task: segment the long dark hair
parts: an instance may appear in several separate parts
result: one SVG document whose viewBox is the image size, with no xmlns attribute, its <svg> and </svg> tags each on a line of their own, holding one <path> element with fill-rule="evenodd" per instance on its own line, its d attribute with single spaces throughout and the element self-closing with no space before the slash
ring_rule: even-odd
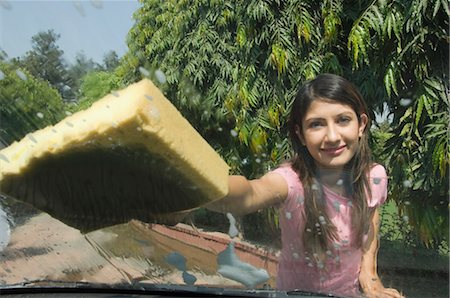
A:
<svg viewBox="0 0 450 298">
<path fill-rule="evenodd" d="M 315 100 L 322 100 L 344 104 L 350 106 L 355 112 L 360 123 L 362 113 L 367 115 L 368 121 L 355 154 L 344 168 L 344 181 L 345 195 L 352 199 L 352 224 L 355 234 L 355 241 L 358 246 L 362 245 L 363 234 L 368 231 L 370 217 L 372 210 L 368 210 L 367 195 L 371 195 L 368 180 L 368 176 L 372 163 L 371 155 L 368 143 L 368 131 L 370 127 L 370 117 L 366 104 L 357 88 L 351 83 L 342 77 L 331 74 L 322 74 L 304 84 L 298 92 L 292 105 L 289 123 L 289 132 L 294 151 L 294 155 L 291 162 L 293 168 L 297 173 L 304 187 L 306 224 L 303 239 L 305 250 L 316 258 L 316 261 L 324 261 L 327 251 L 332 249 L 331 245 L 333 241 L 339 240 L 337 236 L 337 229 L 332 223 L 326 211 L 326 202 L 323 197 L 323 190 L 314 160 L 306 147 L 302 145 L 296 133 L 296 125 L 302 131 L 302 121 L 311 104 Z"/>
</svg>

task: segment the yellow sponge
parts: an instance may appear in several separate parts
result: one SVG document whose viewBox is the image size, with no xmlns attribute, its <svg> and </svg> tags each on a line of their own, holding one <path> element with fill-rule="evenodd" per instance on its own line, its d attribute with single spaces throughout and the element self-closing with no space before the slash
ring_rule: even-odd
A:
<svg viewBox="0 0 450 298">
<path fill-rule="evenodd" d="M 177 212 L 189 210 L 225 196 L 228 191 L 227 184 L 228 166 L 150 80 L 145 79 L 122 90 L 108 95 L 94 103 L 91 107 L 68 117 L 57 124 L 29 134 L 19 141 L 0 151 L 0 192 L 28 203 L 60 220 L 85 232 L 135 219 L 151 222 Z"/>
</svg>

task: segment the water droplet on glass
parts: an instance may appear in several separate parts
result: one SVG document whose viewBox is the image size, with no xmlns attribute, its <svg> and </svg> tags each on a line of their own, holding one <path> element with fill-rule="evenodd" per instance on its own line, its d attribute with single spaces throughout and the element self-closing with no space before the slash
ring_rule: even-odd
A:
<svg viewBox="0 0 450 298">
<path fill-rule="evenodd" d="M 291 219 L 292 217 L 291 212 L 286 212 L 286 214 L 285 214 L 287 219 Z"/>
<path fill-rule="evenodd" d="M 155 72 L 155 75 L 156 77 L 159 82 L 159 83 L 164 84 L 166 81 L 166 77 L 164 73 L 159 69 L 158 68 Z"/>
<path fill-rule="evenodd" d="M 373 183 L 376 185 L 380 184 L 381 180 L 381 178 L 373 178 Z"/>
<path fill-rule="evenodd" d="M 71 127 L 75 127 L 74 126 L 71 122 L 67 121 L 65 122 L 67 126 Z"/>
<path fill-rule="evenodd" d="M 404 217 L 403 215 L 403 219 L 405 222 L 409 222 L 409 217 L 405 215 Z"/>
<path fill-rule="evenodd" d="M 315 182 L 314 184 L 312 184 L 311 188 L 313 188 L 311 189 L 315 191 L 319 190 L 319 188 L 317 184 Z"/>
<path fill-rule="evenodd" d="M 69 116 L 73 114 L 69 111 L 65 111 L 65 113 L 68 117 Z"/>
<path fill-rule="evenodd" d="M 292 254 L 295 259 L 298 259 L 299 258 L 299 254 L 295 252 Z"/>
<path fill-rule="evenodd" d="M 116 97 L 119 97 L 120 96 L 118 92 L 116 91 L 111 92 L 112 95 Z"/>
<path fill-rule="evenodd" d="M 103 8 L 103 5 L 102 0 L 91 0 L 91 5 L 96 8 L 99 9 Z"/>
<path fill-rule="evenodd" d="M 9 163 L 9 159 L 3 154 L 0 153 L 0 159 L 4 160 L 5 162 Z"/>
<path fill-rule="evenodd" d="M 27 76 L 20 70 L 18 69 L 14 72 L 16 72 L 16 74 L 21 80 L 25 81 L 27 80 Z"/>
<path fill-rule="evenodd" d="M 260 158 L 256 158 L 255 161 L 256 163 L 260 163 L 261 161 L 261 159 Z"/>
<path fill-rule="evenodd" d="M 309 268 L 310 267 L 313 267 L 313 264 L 312 263 L 308 263 Z"/>
<path fill-rule="evenodd" d="M 400 105 L 404 107 L 405 107 L 409 106 L 412 102 L 413 101 L 409 98 L 402 98 L 400 101 Z"/>
<path fill-rule="evenodd" d="M 144 95 L 146 99 L 147 98 L 149 100 L 153 100 L 153 97 L 149 95 L 145 94 L 147 95 Z"/>
<path fill-rule="evenodd" d="M 84 17 L 85 15 L 84 7 L 83 7 L 81 2 L 79 1 L 75 1 L 73 4 L 76 9 L 80 14 L 80 15 Z"/>
<path fill-rule="evenodd" d="M 312 231 L 309 227 L 308 229 L 307 227 L 306 232 L 312 232 Z"/>
<path fill-rule="evenodd" d="M 138 131 L 142 131 L 142 128 L 140 127 L 136 127 L 137 132 Z"/>
<path fill-rule="evenodd" d="M 32 142 L 37 143 L 37 141 L 33 135 L 32 134 L 28 134 L 27 136 Z"/>
<path fill-rule="evenodd" d="M 343 181 L 344 183 L 343 179 L 339 179 L 338 181 L 337 179 L 336 185 L 340 186 L 343 185 Z"/>
<path fill-rule="evenodd" d="M 410 180 L 407 180 L 403 181 L 403 186 L 406 188 L 410 188 L 412 186 L 412 182 Z"/>
<path fill-rule="evenodd" d="M 144 67 L 140 66 L 138 69 L 141 74 L 146 77 L 148 77 L 150 74 L 150 72 L 146 69 Z"/>
<path fill-rule="evenodd" d="M 238 135 L 237 131 L 233 129 L 230 131 L 231 136 L 233 137 L 237 137 Z"/>
<path fill-rule="evenodd" d="M 236 224 L 236 220 L 235 219 L 231 213 L 227 213 L 226 215 L 229 221 L 229 229 L 228 233 L 231 238 L 232 238 L 236 237 L 239 233 L 237 228 L 235 224 Z"/>
<path fill-rule="evenodd" d="M 4 73 L 0 70 L 0 80 L 3 80 L 5 77 Z"/>
<path fill-rule="evenodd" d="M 320 227 L 320 224 L 319 223 L 315 223 L 316 228 L 317 227 Z"/>
<path fill-rule="evenodd" d="M 406 205 L 410 205 L 411 204 L 410 201 L 405 201 L 404 204 Z"/>
<path fill-rule="evenodd" d="M 239 159 L 235 156 L 234 156 L 230 158 L 234 161 L 237 161 Z"/>
<path fill-rule="evenodd" d="M 186 283 L 184 284 L 190 285 L 194 285 L 194 284 L 197 280 L 197 278 L 193 275 L 185 271 L 184 270 L 182 274 L 183 280 Z"/>
<path fill-rule="evenodd" d="M 336 212 L 340 212 L 340 202 L 336 201 L 334 201 L 333 203 L 334 209 L 335 207 Z"/>
<path fill-rule="evenodd" d="M 44 118 L 44 114 L 40 112 L 39 111 L 36 115 L 38 118 L 43 119 Z"/>
<path fill-rule="evenodd" d="M 150 109 L 150 115 L 155 122 L 158 123 L 159 123 L 160 119 L 160 115 L 159 110 L 155 107 L 154 107 Z"/>
<path fill-rule="evenodd" d="M 326 253 L 329 257 L 330 256 L 332 255 L 332 252 L 329 250 L 327 250 Z"/>
<path fill-rule="evenodd" d="M 322 225 L 326 223 L 324 216 L 319 216 L 319 220 Z"/>
<path fill-rule="evenodd" d="M 222 127 L 218 127 L 217 131 L 218 130 L 220 132 L 224 131 L 223 130 L 223 128 Z"/>
</svg>

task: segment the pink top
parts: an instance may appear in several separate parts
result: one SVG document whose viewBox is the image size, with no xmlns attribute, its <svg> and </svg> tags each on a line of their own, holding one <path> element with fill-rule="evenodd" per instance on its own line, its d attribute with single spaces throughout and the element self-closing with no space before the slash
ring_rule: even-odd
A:
<svg viewBox="0 0 450 298">
<path fill-rule="evenodd" d="M 358 276 L 360 269 L 362 253 L 361 247 L 357 247 L 353 240 L 351 225 L 351 214 L 352 202 L 347 198 L 339 195 L 324 187 L 324 193 L 327 204 L 327 213 L 334 224 L 337 228 L 339 239 L 327 253 L 328 257 L 324 264 L 318 264 L 314 262 L 304 254 L 302 234 L 305 230 L 304 195 L 303 187 L 297 173 L 287 164 L 272 171 L 284 177 L 288 186 L 288 195 L 284 202 L 279 206 L 282 246 L 280 258 L 278 266 L 277 289 L 282 290 L 294 290 L 294 289 L 346 296 L 360 296 Z M 368 199 L 369 207 L 374 207 L 382 204 L 387 199 L 387 176 L 384 167 L 376 164 L 370 171 L 370 181 L 372 197 Z"/>
</svg>

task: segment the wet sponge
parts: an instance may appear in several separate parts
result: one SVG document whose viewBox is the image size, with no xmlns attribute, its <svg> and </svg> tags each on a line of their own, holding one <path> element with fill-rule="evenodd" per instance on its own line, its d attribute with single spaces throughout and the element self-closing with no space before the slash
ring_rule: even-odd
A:
<svg viewBox="0 0 450 298">
<path fill-rule="evenodd" d="M 143 80 L 122 90 L 108 95 L 94 103 L 91 107 L 68 117 L 57 124 L 29 134 L 19 141 L 0 151 L 0 191 L 17 199 L 27 202 L 60 220 L 84 232 L 137 219 L 149 222 L 162 221 L 174 214 L 195 208 L 225 196 L 228 190 L 227 186 L 228 166 L 150 80 Z"/>
</svg>

